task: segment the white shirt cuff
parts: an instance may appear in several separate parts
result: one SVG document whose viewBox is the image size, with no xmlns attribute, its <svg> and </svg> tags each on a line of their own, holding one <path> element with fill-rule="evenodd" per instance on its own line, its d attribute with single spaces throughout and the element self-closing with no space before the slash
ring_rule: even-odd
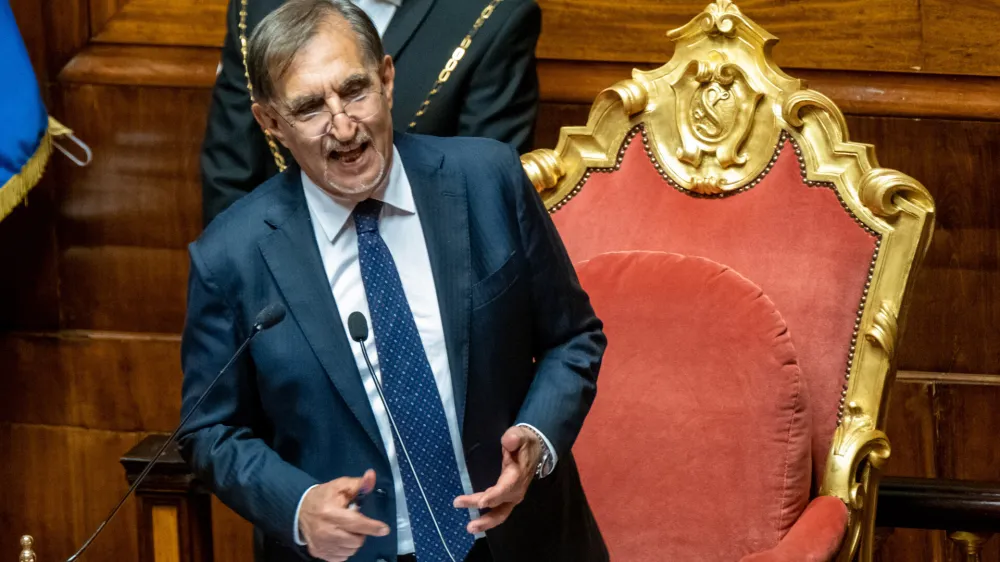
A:
<svg viewBox="0 0 1000 562">
<path fill-rule="evenodd" d="M 294 526 L 293 531 L 293 537 L 295 542 L 300 546 L 306 546 L 306 544 L 301 538 L 299 526 L 299 513 L 301 509 L 302 503 L 307 493 L 319 485 L 313 485 L 306 490 L 301 496 L 297 506 L 293 523 Z"/>
<path fill-rule="evenodd" d="M 527 423 L 521 423 L 517 426 L 523 426 L 528 428 L 532 430 L 539 435 L 548 449 L 552 457 L 552 464 L 553 470 L 558 462 L 558 456 L 556 451 L 547 437 L 542 432 L 532 425 Z"/>
</svg>

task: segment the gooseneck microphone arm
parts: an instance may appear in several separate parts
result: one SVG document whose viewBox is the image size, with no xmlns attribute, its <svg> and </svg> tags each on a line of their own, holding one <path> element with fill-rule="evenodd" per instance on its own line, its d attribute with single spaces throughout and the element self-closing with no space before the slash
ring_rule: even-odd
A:
<svg viewBox="0 0 1000 562">
<path fill-rule="evenodd" d="M 378 378 L 368 355 L 364 342 L 368 339 L 369 331 L 367 319 L 363 313 L 356 311 L 350 314 L 348 318 L 348 327 L 351 338 L 360 345 L 361 351 L 390 424 L 391 429 L 397 440 L 417 485 L 419 491 L 431 517 L 440 541 L 451 561 L 457 562 L 444 537 L 432 507 L 421 483 L 414 464 L 411 460 L 404 442 L 395 422 Z"/>
<path fill-rule="evenodd" d="M 222 376 L 241 355 L 254 338 L 261 332 L 274 326 L 284 318 L 286 311 L 284 306 L 279 303 L 273 303 L 261 311 L 256 317 L 251 332 L 225 365 L 202 393 L 197 401 L 180 422 L 176 428 L 156 453 L 107 517 L 81 547 L 78 551 L 68 558 L 65 562 L 75 562 L 88 548 L 101 533 L 106 526 L 114 517 L 126 501 L 144 480 L 155 464 L 165 451 L 175 440 L 180 431 L 204 401 Z"/>
</svg>

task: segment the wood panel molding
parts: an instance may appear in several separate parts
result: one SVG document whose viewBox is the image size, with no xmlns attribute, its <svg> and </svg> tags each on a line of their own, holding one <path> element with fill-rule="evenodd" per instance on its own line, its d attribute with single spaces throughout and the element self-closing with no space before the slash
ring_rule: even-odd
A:
<svg viewBox="0 0 1000 562">
<path fill-rule="evenodd" d="M 743 0 L 737 6 L 781 40 L 775 54 L 777 62 L 784 67 L 848 70 L 905 72 L 924 71 L 949 74 L 1000 75 L 1000 62 L 995 55 L 995 40 L 989 33 L 975 33 L 974 29 L 994 29 L 1000 22 L 1000 12 L 978 2 L 949 2 L 945 0 L 884 0 L 874 3 L 865 0 L 774 2 Z M 665 32 L 684 24 L 703 10 L 708 0 L 632 0 L 612 6 L 602 0 L 537 0 L 542 9 L 543 29 L 538 48 L 539 57 L 550 60 L 652 62 L 668 60 L 673 47 Z M 89 23 L 85 12 L 83 29 L 90 31 L 92 41 L 103 43 L 220 47 L 225 36 L 226 0 L 73 0 L 78 4 L 89 2 Z"/>
<path fill-rule="evenodd" d="M 897 373 L 896 382 L 907 384 L 924 384 L 957 385 L 994 386 L 1000 386 L 1000 374 L 949 373 L 945 372 L 907 371 L 901 371 Z"/>
<path fill-rule="evenodd" d="M 875 116 L 988 120 L 1000 120 L 1000 78 L 900 73 L 837 71 L 788 68 L 785 73 L 805 80 L 809 86 L 829 96 L 845 114 Z M 583 63 L 579 62 L 542 60 L 538 65 L 541 93 L 543 101 L 560 103 L 589 104 L 601 90 L 620 80 L 630 78 L 632 68 L 649 69 L 657 65 L 607 62 Z"/>
<path fill-rule="evenodd" d="M 173 0 L 166 2 L 159 0 L 130 0 L 109 17 L 101 30 L 92 37 L 92 42 L 147 45 L 193 46 L 220 47 L 225 37 L 227 0 Z"/>
<path fill-rule="evenodd" d="M 112 333 L 58 332 L 46 334 L 27 334 L 7 333 L 0 336 L 0 372 L 11 376 L 0 376 L 0 422 L 33 424 L 53 428 L 80 428 L 119 431 L 166 431 L 175 426 L 179 418 L 181 388 L 180 337 L 151 334 L 118 334 Z"/>
<path fill-rule="evenodd" d="M 181 558 L 180 554 L 178 512 L 178 507 L 171 505 L 154 505 L 151 509 L 152 524 L 153 560 L 157 562 L 180 562 Z"/>
<path fill-rule="evenodd" d="M 180 47 L 158 47 L 152 46 L 92 44 L 81 51 L 63 68 L 58 77 L 59 82 L 67 83 L 182 88 L 210 88 L 214 84 L 220 53 L 218 48 Z"/>
<path fill-rule="evenodd" d="M 812 69 L 785 69 L 789 74 L 806 80 L 810 86 L 832 98 L 845 114 L 856 115 L 1000 121 L 1000 78 L 966 76 L 818 70 Z M 86 47 L 64 67 L 58 77 L 61 82 L 95 84 L 162 87 L 209 88 L 214 84 L 219 57 L 219 49 L 199 47 L 163 47 L 97 44 Z M 652 64 L 617 62 L 582 62 L 562 60 L 540 60 L 538 66 L 542 102 L 589 105 L 600 91 L 618 81 L 630 77 L 633 68 L 647 69 L 657 66 Z"/>
</svg>

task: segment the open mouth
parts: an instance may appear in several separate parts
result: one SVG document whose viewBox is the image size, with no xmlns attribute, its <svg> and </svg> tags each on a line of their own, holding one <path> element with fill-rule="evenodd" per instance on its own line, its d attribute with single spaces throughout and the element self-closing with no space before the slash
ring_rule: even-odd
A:
<svg viewBox="0 0 1000 562">
<path fill-rule="evenodd" d="M 360 159 L 368 147 L 369 143 L 365 141 L 354 147 L 344 147 L 331 150 L 328 156 L 332 159 L 345 164 L 350 164 L 355 162 Z"/>
</svg>

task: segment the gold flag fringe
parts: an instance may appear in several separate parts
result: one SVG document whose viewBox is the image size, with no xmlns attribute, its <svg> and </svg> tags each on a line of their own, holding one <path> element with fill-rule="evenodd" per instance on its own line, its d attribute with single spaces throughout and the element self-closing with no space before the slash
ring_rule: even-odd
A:
<svg viewBox="0 0 1000 562">
<path fill-rule="evenodd" d="M 0 189 L 0 221 L 5 218 L 22 202 L 29 192 L 38 182 L 42 176 L 52 151 L 52 119 L 50 125 L 43 136 L 39 145 L 35 152 L 22 167 L 19 173 L 11 177 Z"/>
</svg>

